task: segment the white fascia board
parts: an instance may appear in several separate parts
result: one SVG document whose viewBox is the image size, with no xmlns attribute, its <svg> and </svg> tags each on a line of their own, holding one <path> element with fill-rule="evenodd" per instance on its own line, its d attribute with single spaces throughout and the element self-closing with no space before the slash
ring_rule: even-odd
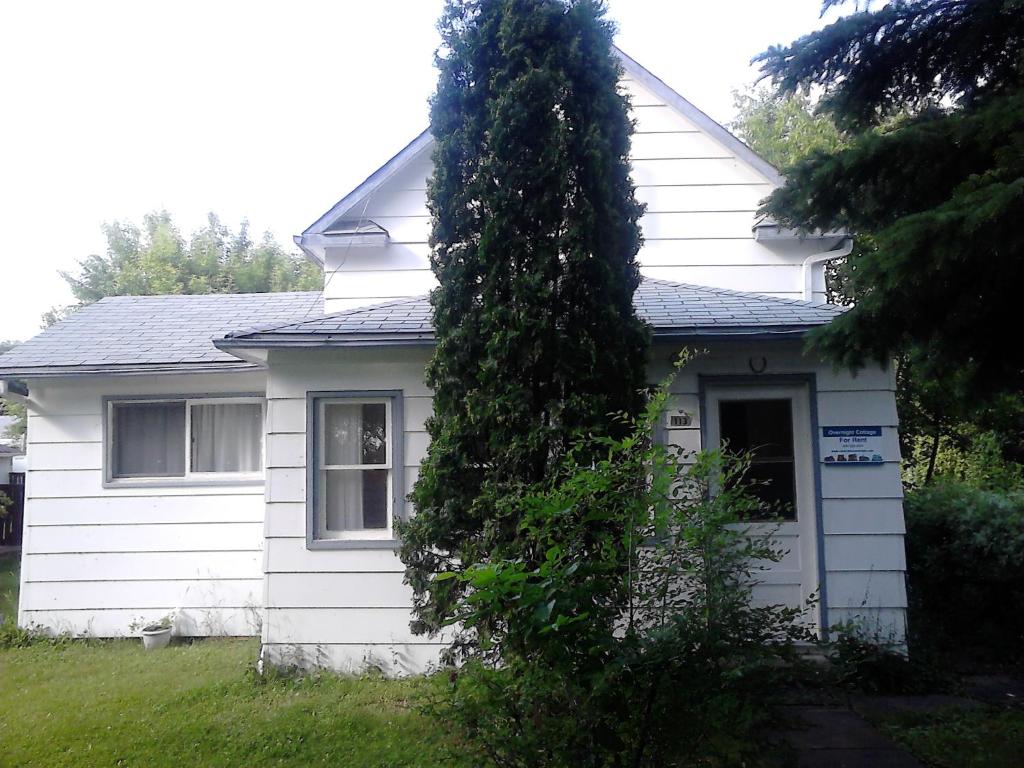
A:
<svg viewBox="0 0 1024 768">
<path fill-rule="evenodd" d="M 322 235 L 327 228 L 360 202 L 370 195 L 434 143 L 429 130 L 425 130 L 353 190 L 334 205 L 303 232 L 301 236 L 314 235 Z"/>
</svg>

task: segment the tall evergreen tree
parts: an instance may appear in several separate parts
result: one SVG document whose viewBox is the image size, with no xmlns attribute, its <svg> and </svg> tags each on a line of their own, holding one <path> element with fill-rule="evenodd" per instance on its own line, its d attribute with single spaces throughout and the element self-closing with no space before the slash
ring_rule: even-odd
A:
<svg viewBox="0 0 1024 768">
<path fill-rule="evenodd" d="M 497 510 L 504 495 L 544 480 L 578 433 L 612 434 L 611 412 L 635 413 L 642 406 L 648 331 L 633 309 L 642 207 L 635 199 L 628 158 L 631 128 L 626 97 L 617 90 L 621 70 L 611 48 L 613 30 L 598 0 L 448 0 L 440 22 L 439 81 L 430 116 L 435 141 L 434 172 L 427 191 L 433 220 L 431 261 L 440 286 L 431 295 L 438 344 L 426 376 L 434 392 L 434 412 L 427 425 L 432 442 L 412 495 L 417 514 L 404 526 L 402 554 L 413 589 L 419 630 L 435 630 L 450 618 L 461 588 L 457 579 L 433 580 L 437 572 L 466 568 L 517 545 L 517 520 L 503 519 Z"/>
<path fill-rule="evenodd" d="M 961 400 L 993 398 L 1024 389 L 1024 346 L 1005 342 L 1001 332 L 1019 326 L 1020 287 L 1024 282 L 1024 35 L 1024 0 L 906 0 L 850 15 L 785 47 L 770 49 L 760 57 L 764 72 L 786 93 L 815 87 L 823 92 L 819 107 L 852 135 L 846 147 L 835 153 L 817 152 L 789 169 L 787 185 L 773 194 L 764 211 L 797 227 L 873 232 L 876 247 L 851 260 L 848 274 L 857 306 L 816 336 L 816 345 L 839 363 L 857 366 L 872 358 L 887 361 L 894 352 L 912 349 L 926 374 L 957 390 Z M 840 0 L 827 0 L 825 8 L 842 4 Z"/>
</svg>

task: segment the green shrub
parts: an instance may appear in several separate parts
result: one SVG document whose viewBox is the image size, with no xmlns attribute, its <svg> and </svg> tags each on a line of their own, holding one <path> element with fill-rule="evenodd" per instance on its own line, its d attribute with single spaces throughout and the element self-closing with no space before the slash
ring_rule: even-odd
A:
<svg viewBox="0 0 1024 768">
<path fill-rule="evenodd" d="M 1013 661 L 1024 645 L 1024 533 L 1024 491 L 986 491 L 955 483 L 943 483 L 912 491 L 906 498 L 908 581 L 913 649 L 935 650 L 981 661 Z"/>
<path fill-rule="evenodd" d="M 948 674 L 934 665 L 928 654 L 915 653 L 909 656 L 856 623 L 856 621 L 831 627 L 834 639 L 825 646 L 831 665 L 827 680 L 838 687 L 873 694 L 919 694 L 943 692 L 950 689 L 952 682 Z"/>
<path fill-rule="evenodd" d="M 625 439 L 589 438 L 580 441 L 552 482 L 506 498 L 495 513 L 498 520 L 519 520 L 517 546 L 486 562 L 438 578 L 461 580 L 466 587 L 457 620 L 467 640 L 460 647 L 469 662 L 452 677 L 450 696 L 437 705 L 438 713 L 461 730 L 499 767 L 533 766 L 659 766 L 761 764 L 763 739 L 754 735 L 768 722 L 768 704 L 796 641 L 810 638 L 797 609 L 753 605 L 750 594 L 759 569 L 782 558 L 771 537 L 752 532 L 742 521 L 760 518 L 765 512 L 744 481 L 748 463 L 716 452 L 689 454 L 655 444 L 650 438 L 667 398 L 663 388 Z M 600 453 L 604 458 L 584 464 L 575 459 Z"/>
</svg>

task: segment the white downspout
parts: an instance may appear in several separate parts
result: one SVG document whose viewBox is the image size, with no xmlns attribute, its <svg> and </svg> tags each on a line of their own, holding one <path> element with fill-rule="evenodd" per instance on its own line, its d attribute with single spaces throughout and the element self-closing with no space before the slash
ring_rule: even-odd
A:
<svg viewBox="0 0 1024 768">
<path fill-rule="evenodd" d="M 853 249 L 854 241 L 852 237 L 845 237 L 837 248 L 809 256 L 802 263 L 802 287 L 803 299 L 810 302 L 814 302 L 814 287 L 813 283 L 814 273 L 814 267 L 822 263 L 850 255 Z"/>
</svg>

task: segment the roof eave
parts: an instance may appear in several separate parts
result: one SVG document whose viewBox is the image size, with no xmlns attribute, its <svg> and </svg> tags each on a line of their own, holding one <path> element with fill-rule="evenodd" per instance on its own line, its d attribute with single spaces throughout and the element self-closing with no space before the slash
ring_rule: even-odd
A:
<svg viewBox="0 0 1024 768">
<path fill-rule="evenodd" d="M 435 343 L 434 333 L 378 333 L 374 334 L 293 334 L 284 336 L 227 337 L 213 341 L 216 347 L 230 353 L 243 349 L 308 348 L 342 347 L 401 346 L 430 346 Z"/>
<path fill-rule="evenodd" d="M 124 364 L 118 365 L 40 366 L 0 369 L 0 378 L 19 379 L 25 380 L 87 376 L 131 376 L 161 374 L 184 374 L 219 373 L 256 370 L 258 366 L 239 360 L 204 364 L 200 363 Z"/>
<path fill-rule="evenodd" d="M 322 215 L 302 233 L 302 236 L 323 234 L 327 227 L 359 201 L 370 194 L 405 166 L 408 161 L 414 158 L 432 143 L 432 138 L 429 129 L 425 129 L 383 165 Z"/>
<path fill-rule="evenodd" d="M 434 333 L 375 333 L 371 334 L 300 334 L 272 336 L 228 337 L 213 341 L 216 347 L 229 352 L 242 349 L 306 348 L 418 346 L 432 346 L 435 342 Z M 657 341 L 716 340 L 767 340 L 785 338 L 802 338 L 810 331 L 824 324 L 806 324 L 781 326 L 713 326 L 682 328 L 674 327 L 653 328 L 653 336 Z"/>
</svg>

